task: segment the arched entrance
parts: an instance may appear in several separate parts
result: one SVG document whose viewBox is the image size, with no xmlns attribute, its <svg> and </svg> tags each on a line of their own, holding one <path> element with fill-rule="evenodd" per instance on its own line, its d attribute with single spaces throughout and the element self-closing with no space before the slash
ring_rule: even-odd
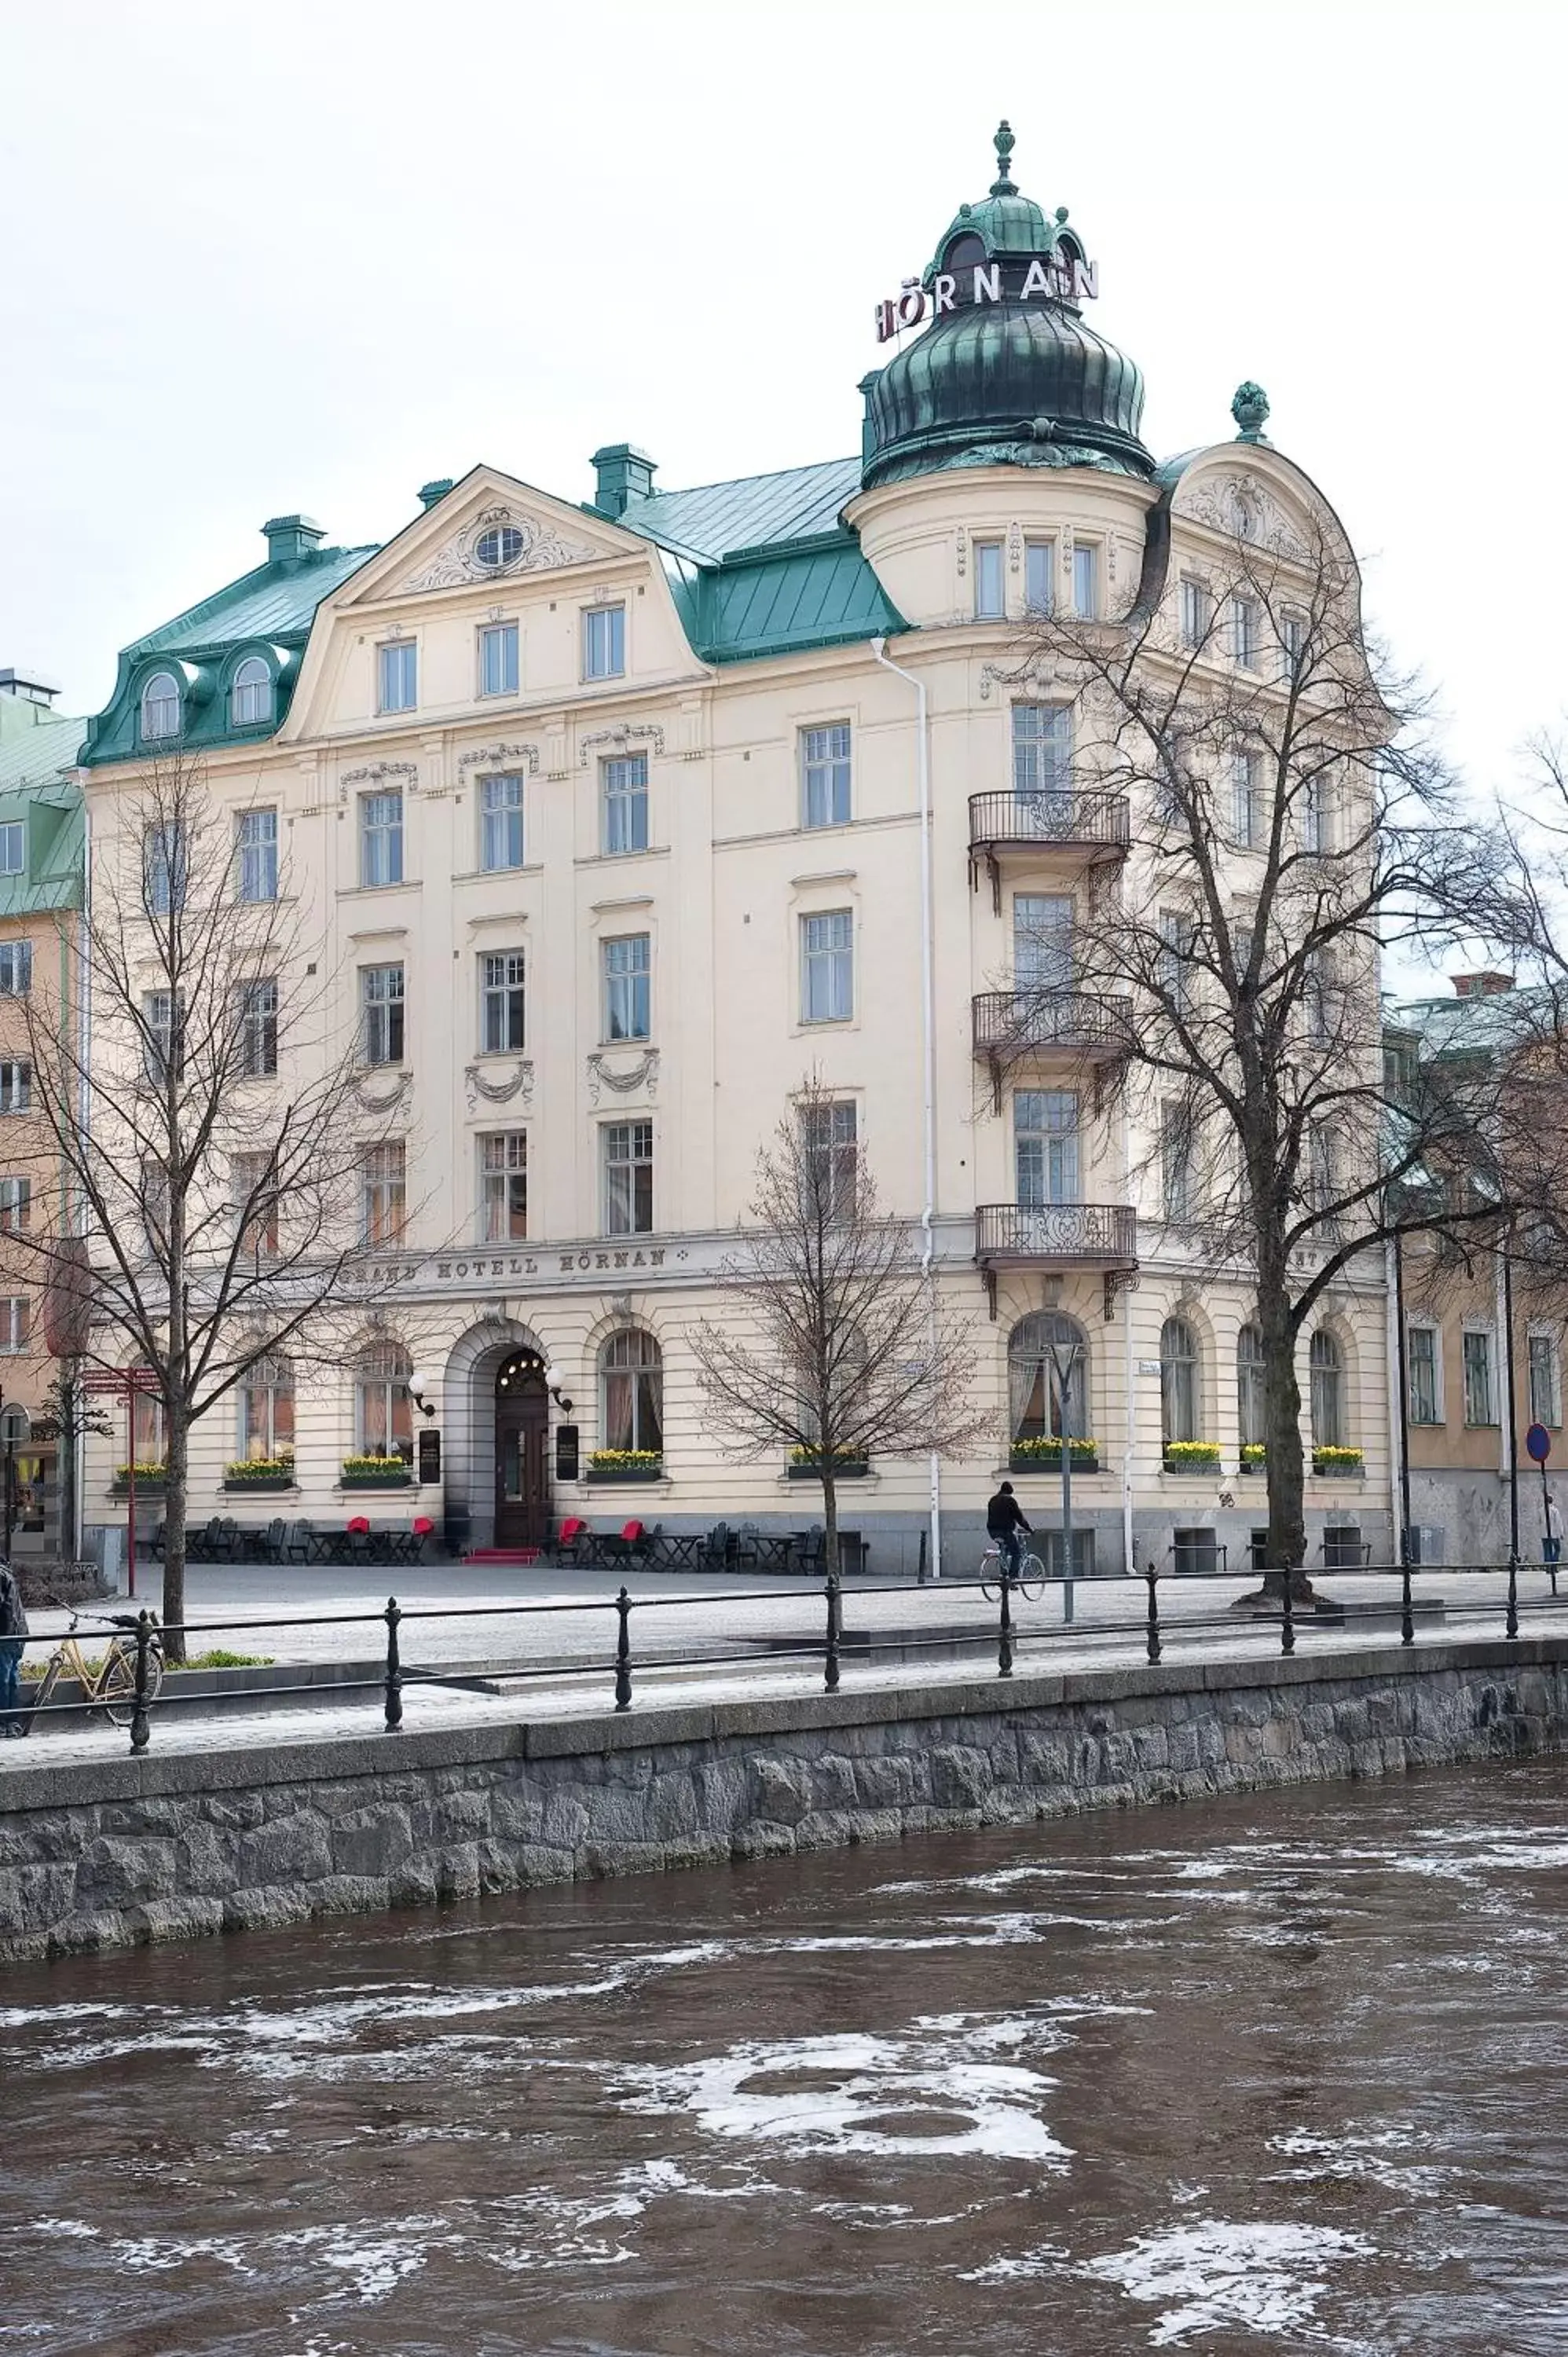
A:
<svg viewBox="0 0 1568 2357">
<path fill-rule="evenodd" d="M 498 1547 L 538 1546 L 549 1538 L 550 1493 L 548 1460 L 549 1403 L 543 1360 L 536 1350 L 526 1347 L 513 1351 L 501 1363 L 495 1377 L 495 1498 L 494 1543 Z"/>
</svg>

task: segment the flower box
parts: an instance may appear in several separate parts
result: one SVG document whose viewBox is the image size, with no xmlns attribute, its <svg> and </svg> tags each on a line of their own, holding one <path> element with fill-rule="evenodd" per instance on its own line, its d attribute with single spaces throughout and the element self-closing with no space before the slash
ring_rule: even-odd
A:
<svg viewBox="0 0 1568 2357">
<path fill-rule="evenodd" d="M 402 1458 L 361 1458 L 343 1461 L 339 1482 L 343 1489 L 399 1489 L 412 1486 L 413 1478 L 412 1468 Z"/>
<path fill-rule="evenodd" d="M 813 1452 L 797 1450 L 792 1452 L 787 1468 L 788 1479 L 821 1481 L 823 1469 L 819 1456 Z M 835 1480 L 864 1478 L 869 1471 L 869 1461 L 862 1457 L 842 1456 L 835 1458 L 831 1469 Z"/>
<path fill-rule="evenodd" d="M 1312 1451 L 1312 1471 L 1320 1478 L 1356 1479 L 1365 1476 L 1365 1453 L 1359 1448 L 1339 1447 L 1324 1447 Z"/>
<path fill-rule="evenodd" d="M 1052 1472 L 1059 1475 L 1062 1458 L 1061 1444 L 1059 1439 L 1042 1439 L 1012 1443 L 1009 1452 L 1009 1470 L 1024 1472 Z M 1097 1443 L 1090 1438 L 1074 1438 L 1070 1444 L 1071 1469 L 1076 1472 L 1093 1473 L 1100 1470 Z"/>
<path fill-rule="evenodd" d="M 163 1461 L 136 1463 L 134 1469 L 136 1491 L 162 1491 L 166 1484 L 166 1469 Z M 116 1466 L 112 1488 L 115 1497 L 128 1495 L 132 1468 L 127 1463 Z"/>
<path fill-rule="evenodd" d="M 1193 1474 L 1218 1471 L 1222 1461 L 1219 1444 L 1204 1441 L 1166 1443 L 1164 1452 L 1164 1470 L 1175 1474 Z"/>
<path fill-rule="evenodd" d="M 583 1477 L 589 1484 L 644 1483 L 663 1479 L 663 1460 L 660 1452 L 599 1453 L 595 1451 L 588 1458 Z"/>
<path fill-rule="evenodd" d="M 231 1471 L 226 1474 L 223 1485 L 226 1493 L 250 1493 L 289 1491 L 295 1487 L 295 1477 L 292 1469 L 274 1473 L 240 1473 Z"/>
<path fill-rule="evenodd" d="M 1262 1475 L 1266 1473 L 1266 1447 L 1262 1444 L 1245 1444 L 1240 1448 L 1239 1470 L 1243 1474 Z"/>
</svg>

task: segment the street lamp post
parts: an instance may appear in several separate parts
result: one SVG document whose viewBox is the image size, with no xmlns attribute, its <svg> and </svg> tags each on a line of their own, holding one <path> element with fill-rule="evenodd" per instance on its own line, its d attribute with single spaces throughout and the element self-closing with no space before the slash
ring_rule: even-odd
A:
<svg viewBox="0 0 1568 2357">
<path fill-rule="evenodd" d="M 1064 1346 L 1053 1340 L 1049 1346 L 1057 1383 L 1061 1448 L 1063 1582 L 1063 1608 L 1064 1626 L 1074 1621 L 1074 1580 L 1071 1484 L 1071 1423 L 1072 1377 L 1083 1356 L 1082 1345 L 1076 1342 Z"/>
</svg>

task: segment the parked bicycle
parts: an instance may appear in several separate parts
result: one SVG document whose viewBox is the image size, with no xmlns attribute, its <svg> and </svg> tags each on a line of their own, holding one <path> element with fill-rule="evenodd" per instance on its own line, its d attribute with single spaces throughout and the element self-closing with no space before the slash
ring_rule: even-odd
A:
<svg viewBox="0 0 1568 2357">
<path fill-rule="evenodd" d="M 1013 1585 L 1013 1593 L 1030 1602 L 1037 1601 L 1043 1594 L 1047 1575 L 1041 1559 L 1030 1551 L 1021 1555 Z M 1002 1590 L 1001 1547 L 992 1544 L 985 1549 L 981 1561 L 982 1594 L 989 1601 L 999 1601 Z"/>
<path fill-rule="evenodd" d="M 91 1661 L 76 1634 L 82 1616 L 73 1612 L 69 1628 L 48 1660 L 28 1709 L 29 1727 L 32 1714 L 48 1704 L 63 1674 L 77 1679 L 88 1706 L 102 1709 L 113 1726 L 129 1727 L 135 1708 L 137 1660 L 136 1619 L 131 1615 L 97 1616 L 118 1631 L 100 1661 Z M 147 1648 L 145 1698 L 149 1705 L 160 1691 L 165 1664 L 163 1641 L 156 1615 L 151 1616 Z"/>
</svg>

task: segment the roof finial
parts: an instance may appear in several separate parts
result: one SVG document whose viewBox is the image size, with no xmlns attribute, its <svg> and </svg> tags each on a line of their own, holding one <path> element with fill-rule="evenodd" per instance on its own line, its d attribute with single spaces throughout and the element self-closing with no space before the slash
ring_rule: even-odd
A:
<svg viewBox="0 0 1568 2357">
<path fill-rule="evenodd" d="M 1270 414 L 1270 404 L 1262 387 L 1249 379 L 1237 387 L 1231 404 L 1231 413 L 1239 429 L 1238 439 L 1250 444 L 1263 439 L 1262 428 Z"/>
<path fill-rule="evenodd" d="M 1010 176 L 1010 160 L 1015 143 L 1015 136 L 1006 119 L 1003 119 L 994 135 L 994 145 L 999 173 L 989 192 L 993 196 L 1004 196 L 1017 194 L 1016 187 Z"/>
</svg>

